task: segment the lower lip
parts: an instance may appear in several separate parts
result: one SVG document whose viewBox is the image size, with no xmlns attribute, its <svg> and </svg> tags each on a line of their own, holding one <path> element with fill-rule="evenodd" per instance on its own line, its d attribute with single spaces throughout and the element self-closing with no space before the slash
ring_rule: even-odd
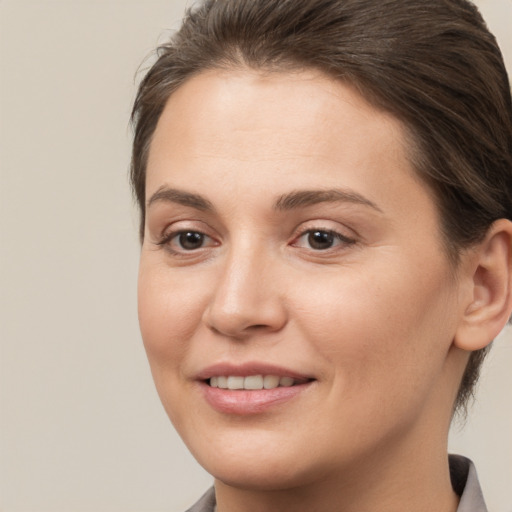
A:
<svg viewBox="0 0 512 512">
<path fill-rule="evenodd" d="M 212 387 L 203 382 L 201 388 L 207 402 L 217 411 L 222 413 L 240 415 L 251 415 L 263 413 L 270 409 L 283 404 L 295 398 L 309 388 L 312 382 L 309 382 L 288 387 L 278 387 L 273 389 L 251 390 L 231 390 Z"/>
</svg>

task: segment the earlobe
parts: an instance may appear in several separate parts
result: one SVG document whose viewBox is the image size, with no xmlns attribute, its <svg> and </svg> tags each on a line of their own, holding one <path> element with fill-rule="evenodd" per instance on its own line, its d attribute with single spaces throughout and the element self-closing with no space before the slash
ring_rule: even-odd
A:
<svg viewBox="0 0 512 512">
<path fill-rule="evenodd" d="M 470 279 L 470 290 L 461 321 L 458 327 L 454 341 L 455 346 L 466 351 L 474 351 L 484 348 L 498 335 L 509 319 L 512 309 L 512 221 L 501 219 L 492 224 L 484 240 L 475 248 L 471 251 Z"/>
</svg>

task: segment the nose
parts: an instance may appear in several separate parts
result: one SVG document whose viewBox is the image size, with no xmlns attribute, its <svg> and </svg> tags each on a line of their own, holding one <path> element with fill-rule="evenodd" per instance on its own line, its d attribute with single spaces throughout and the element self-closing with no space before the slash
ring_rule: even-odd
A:
<svg viewBox="0 0 512 512">
<path fill-rule="evenodd" d="M 278 266 L 267 258 L 263 251 L 233 251 L 217 270 L 219 275 L 209 303 L 205 310 L 203 318 L 206 325 L 214 332 L 234 339 L 245 339 L 253 334 L 259 334 L 276 332 L 282 329 L 287 321 L 287 311 L 285 305 L 283 290 L 279 288 Z"/>
</svg>

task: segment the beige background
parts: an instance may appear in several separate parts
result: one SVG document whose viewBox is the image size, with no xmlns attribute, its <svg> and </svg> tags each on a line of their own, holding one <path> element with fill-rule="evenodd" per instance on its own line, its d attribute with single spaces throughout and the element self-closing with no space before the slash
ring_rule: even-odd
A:
<svg viewBox="0 0 512 512">
<path fill-rule="evenodd" d="M 137 223 L 127 183 L 130 137 L 127 120 L 135 89 L 135 69 L 165 34 L 165 29 L 176 27 L 186 2 L 182 0 L 5 0 L 0 3 L 0 159 L 1 304 L 0 401 L 0 510 L 6 512 L 102 512 L 183 511 L 212 481 L 191 458 L 166 419 L 153 388 L 136 322 Z M 477 404 L 464 431 L 453 435 L 452 448 L 476 460 L 491 512 L 512 512 L 512 409 L 512 336 L 505 335 L 497 342 L 486 369 Z M 483 0 L 479 3 L 499 40 L 512 70 L 512 0 Z"/>
</svg>

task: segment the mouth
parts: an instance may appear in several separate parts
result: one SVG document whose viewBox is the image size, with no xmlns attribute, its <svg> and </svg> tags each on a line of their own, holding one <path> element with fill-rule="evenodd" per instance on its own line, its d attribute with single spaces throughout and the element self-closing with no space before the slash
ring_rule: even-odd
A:
<svg viewBox="0 0 512 512">
<path fill-rule="evenodd" d="M 295 400 L 310 388 L 316 379 L 286 369 L 264 364 L 249 364 L 238 366 L 219 364 L 207 369 L 198 376 L 202 391 L 207 403 L 217 411 L 225 414 L 236 415 L 251 415 L 264 413 L 274 410 L 280 410 L 285 404 Z"/>
<path fill-rule="evenodd" d="M 305 383 L 313 379 L 296 379 L 288 376 L 268 375 L 250 375 L 246 376 L 232 375 L 225 376 L 214 376 L 205 381 L 210 387 L 228 390 L 271 390 L 280 387 L 290 387 Z"/>
</svg>

